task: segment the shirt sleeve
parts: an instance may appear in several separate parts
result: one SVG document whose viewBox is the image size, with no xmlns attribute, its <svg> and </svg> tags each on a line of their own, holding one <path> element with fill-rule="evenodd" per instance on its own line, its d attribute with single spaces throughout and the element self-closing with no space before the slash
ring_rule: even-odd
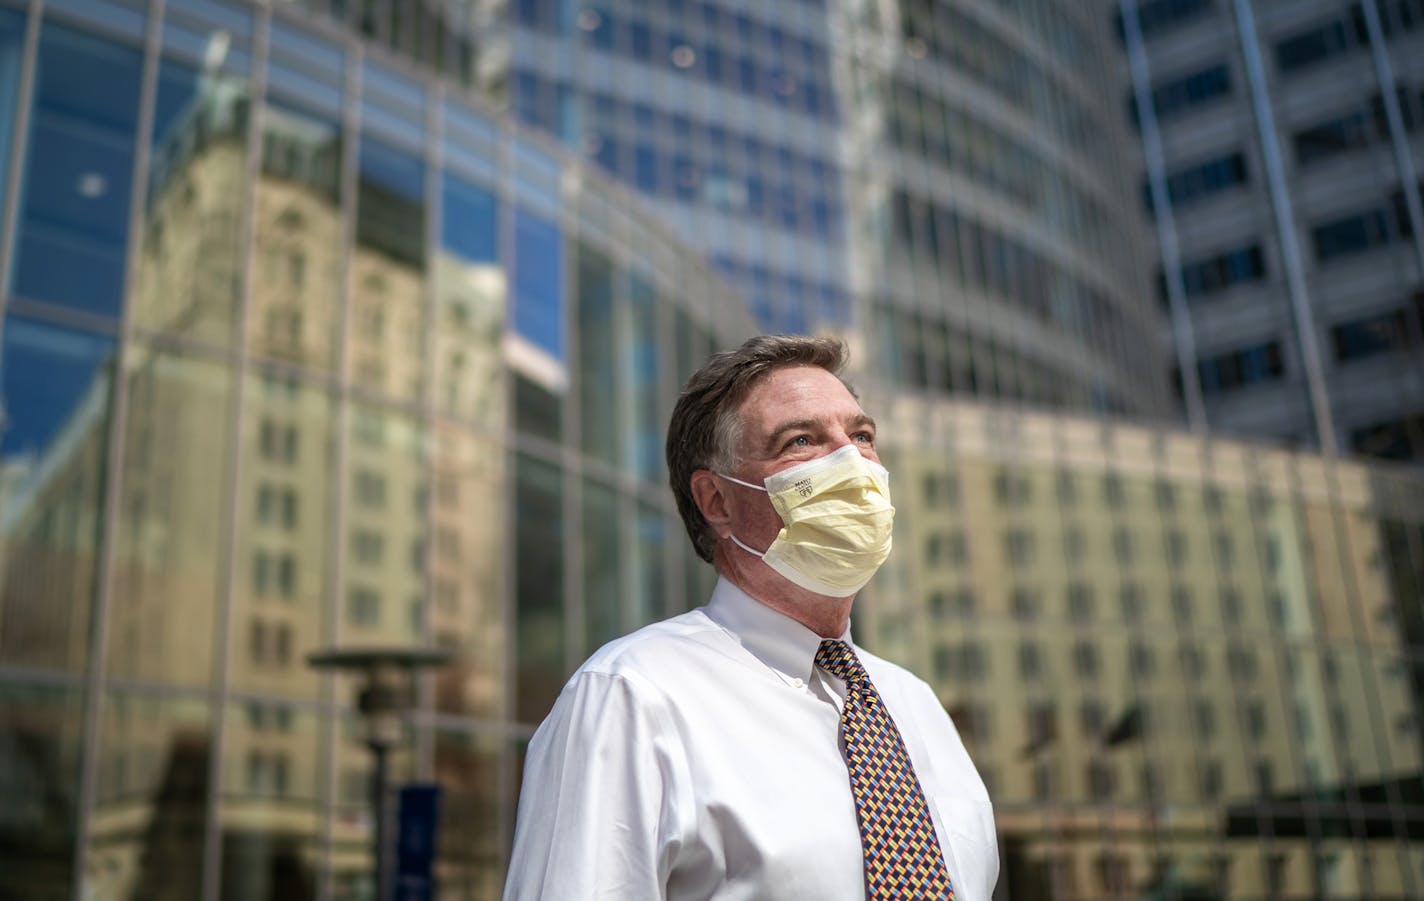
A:
<svg viewBox="0 0 1424 901">
<path fill-rule="evenodd" d="M 526 760 L 511 861 L 504 895 L 505 901 L 577 899 L 663 900 L 679 827 L 674 783 L 677 758 L 669 729 L 662 728 L 658 700 L 627 676 L 582 671 L 565 687 L 550 714 L 532 738 Z"/>
</svg>

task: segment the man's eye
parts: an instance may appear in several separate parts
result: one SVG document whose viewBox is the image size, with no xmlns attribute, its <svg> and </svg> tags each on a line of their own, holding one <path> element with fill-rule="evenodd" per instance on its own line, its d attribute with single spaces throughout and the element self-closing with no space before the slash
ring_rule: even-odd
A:
<svg viewBox="0 0 1424 901">
<path fill-rule="evenodd" d="M 787 445 L 787 447 L 806 447 L 810 445 L 810 440 L 808 436 L 804 435 L 798 435 L 790 440 Z"/>
<path fill-rule="evenodd" d="M 865 444 L 873 444 L 875 439 L 874 434 L 869 432 L 858 432 L 854 437 L 859 442 Z"/>
</svg>

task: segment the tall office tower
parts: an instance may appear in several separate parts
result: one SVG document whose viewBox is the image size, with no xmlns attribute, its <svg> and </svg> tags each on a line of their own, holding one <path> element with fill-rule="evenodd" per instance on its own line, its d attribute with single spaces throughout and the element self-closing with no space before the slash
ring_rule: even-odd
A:
<svg viewBox="0 0 1424 901">
<path fill-rule="evenodd" d="M 1424 221 L 1420 203 L 1421 125 L 1424 120 L 1424 5 L 1414 0 L 1251 2 L 1247 0 L 1144 0 L 1116 11 L 1130 82 L 1122 108 L 1141 134 L 1145 164 L 1140 175 L 1141 206 L 1155 220 L 1159 253 L 1157 297 L 1174 319 L 1176 369 L 1185 406 L 1194 425 L 1222 433 L 1255 436 L 1326 451 L 1424 461 Z"/>
<path fill-rule="evenodd" d="M 1079 4 L 1041 4 L 1011 10 L 990 3 L 788 3 L 753 5 L 719 0 L 650 4 L 619 0 L 590 5 L 524 0 L 513 5 L 511 104 L 519 118 L 551 132 L 636 189 L 693 244 L 703 248 L 742 288 L 763 327 L 796 331 L 851 326 L 872 337 L 874 367 L 902 388 L 1020 400 L 1031 404 L 1153 416 L 1171 406 L 1156 347 L 1162 340 L 1158 312 L 1145 302 L 1148 278 L 1132 205 L 1118 176 L 1132 150 L 1125 128 L 1098 100 L 1115 83 L 1104 28 Z"/>
<path fill-rule="evenodd" d="M 1073 3 L 948 3 L 910 0 L 894 5 L 846 4 L 846 80 L 857 105 L 846 112 L 850 157 L 846 184 L 855 215 L 851 246 L 853 286 L 868 312 L 865 322 L 874 334 L 876 360 L 898 387 L 1151 419 L 1168 415 L 1172 405 L 1159 361 L 1162 351 L 1160 315 L 1148 301 L 1144 243 L 1120 175 L 1133 151 L 1127 130 L 1100 98 L 1116 90 L 1116 74 L 1109 65 L 1109 35 L 1094 7 Z"/>
<path fill-rule="evenodd" d="M 769 3 L 686 0 L 652 3 L 623 0 L 577 3 L 554 0 L 515 0 L 510 11 L 510 102 L 516 118 L 548 132 L 642 194 L 646 202 L 687 241 L 703 250 L 741 289 L 764 329 L 796 332 L 848 324 L 853 316 L 846 269 L 847 213 L 842 180 L 846 116 L 837 83 L 836 4 L 803 0 Z"/>
</svg>

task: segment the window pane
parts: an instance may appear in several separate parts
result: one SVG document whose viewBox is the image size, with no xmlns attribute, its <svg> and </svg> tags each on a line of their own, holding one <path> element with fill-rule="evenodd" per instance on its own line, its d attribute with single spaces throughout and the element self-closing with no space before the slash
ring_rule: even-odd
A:
<svg viewBox="0 0 1424 901">
<path fill-rule="evenodd" d="M 224 829 L 220 897 L 225 901 L 266 901 L 273 898 L 311 899 L 316 896 L 317 862 L 320 858 L 327 767 L 319 764 L 322 745 L 318 719 L 315 714 L 274 701 L 252 699 L 229 705 L 224 739 L 222 785 L 223 802 L 230 824 Z"/>
<path fill-rule="evenodd" d="M 507 539 L 503 529 L 508 492 L 508 459 L 482 432 L 451 425 L 436 425 L 434 435 L 431 519 L 435 533 L 429 597 L 431 637 L 435 644 L 456 651 L 457 661 L 436 672 L 436 705 L 441 712 L 470 714 L 495 719 L 505 714 L 505 672 L 511 644 L 500 588 Z"/>
<path fill-rule="evenodd" d="M 335 370 L 340 302 L 342 290 L 341 255 L 343 225 L 339 184 L 343 150 L 340 126 L 335 120 L 269 100 L 263 116 L 263 143 L 261 173 L 257 185 L 247 334 L 251 353 L 325 373 Z"/>
<path fill-rule="evenodd" d="M 361 144 L 358 196 L 357 243 L 352 262 L 352 299 L 349 358 L 351 382 L 367 391 L 411 401 L 423 399 L 426 321 L 424 165 L 419 159 L 364 136 Z"/>
<path fill-rule="evenodd" d="M 436 259 L 436 318 L 433 350 L 437 408 L 466 421 L 490 427 L 503 427 L 506 409 L 500 348 L 505 328 L 507 280 L 497 254 L 498 208 L 495 195 L 447 175 L 443 181 L 441 250 Z"/>
<path fill-rule="evenodd" d="M 632 626 L 637 626 L 654 621 L 663 615 L 663 600 L 666 596 L 664 551 L 666 540 L 666 526 L 662 513 L 655 508 L 645 507 L 639 510 L 637 525 L 637 542 L 635 548 L 637 559 L 635 594 Z M 694 598 L 694 603 L 702 603 L 702 598 Z"/>
<path fill-rule="evenodd" d="M 561 472 L 557 467 L 525 455 L 516 455 L 516 607 L 517 611 L 516 716 L 521 722 L 538 723 L 545 716 L 566 679 L 564 628 L 564 564 Z"/>
<path fill-rule="evenodd" d="M 542 219 L 519 209 L 515 215 L 515 241 L 513 330 L 556 363 L 561 364 L 566 360 L 564 266 L 562 241 L 556 226 Z"/>
<path fill-rule="evenodd" d="M 500 847 L 501 823 L 500 747 L 505 743 L 498 737 L 441 730 L 434 733 L 435 777 L 442 790 L 439 807 L 437 867 L 442 896 L 463 899 L 498 898 L 502 889 L 503 863 Z"/>
<path fill-rule="evenodd" d="M 398 412 L 360 403 L 353 405 L 352 433 L 349 437 L 344 487 L 347 497 L 344 526 L 346 533 L 344 574 L 346 581 L 346 604 L 340 630 L 343 641 L 365 645 L 405 645 L 423 642 L 425 634 L 426 572 L 430 548 L 427 524 L 428 491 L 425 430 L 413 418 Z M 374 427 L 384 436 L 379 447 L 359 440 L 355 423 L 360 420 L 360 437 Z M 453 556 L 458 533 L 442 533 L 445 556 Z"/>
<path fill-rule="evenodd" d="M 164 695 L 111 691 L 106 698 L 100 729 L 96 795 L 87 857 L 86 878 L 94 880 L 90 890 L 100 897 L 150 897 L 168 893 L 185 898 L 202 895 L 203 831 L 197 827 L 207 814 L 211 724 L 206 702 Z M 150 826 L 137 830 L 128 825 L 137 818 Z"/>
<path fill-rule="evenodd" d="M 9 11 L 0 11 L 0 173 L 8 173 L 12 132 L 17 110 L 17 97 L 24 27 L 22 17 Z M 0 176 L 0 204 L 3 204 L 6 194 L 5 182 L 9 176 Z"/>
<path fill-rule="evenodd" d="M 5 736 L 7 762 L 0 769 L 0 793 L 4 796 L 3 815 L 5 841 L 0 842 L 0 868 L 7 893 L 16 898 L 67 898 L 79 895 L 79 888 L 72 885 L 74 843 L 78 822 L 75 808 L 79 797 L 81 699 L 78 691 L 50 688 L 7 686 L 0 688 L 0 735 Z"/>
<path fill-rule="evenodd" d="M 145 210 L 147 221 L 143 232 L 134 303 L 134 323 L 149 329 L 175 332 L 222 346 L 231 344 L 240 294 L 244 220 L 248 100 L 242 79 L 220 73 L 202 73 L 166 59 L 160 66 Z"/>
<path fill-rule="evenodd" d="M 627 348 L 632 426 L 630 441 L 631 469 L 640 476 L 651 481 L 660 480 L 663 468 L 663 431 L 665 427 L 665 416 L 661 408 L 659 393 L 660 366 L 664 364 L 659 345 L 655 297 L 652 287 L 638 276 L 631 276 L 629 282 L 629 297 L 631 340 Z"/>
<path fill-rule="evenodd" d="M 373 756 L 366 742 L 369 733 L 359 714 L 347 710 L 337 720 L 338 736 L 336 746 L 336 796 L 333 800 L 334 811 L 332 837 L 341 852 L 332 862 L 331 897 L 343 901 L 375 899 L 374 868 L 371 853 L 373 842 Z M 415 780 L 416 754 L 396 753 L 388 756 L 388 785 L 395 787 Z M 343 704 L 355 704 L 360 680 L 343 674 L 336 678 L 336 698 Z M 394 747 L 412 748 L 414 736 L 407 723 L 403 725 Z M 243 901 L 280 897 L 280 894 L 237 896 Z M 398 801 L 392 798 L 391 805 L 393 823 Z"/>
<path fill-rule="evenodd" d="M 585 245 L 580 245 L 577 266 L 580 415 L 584 453 L 614 465 L 619 459 L 619 421 L 616 400 L 617 379 L 612 266 L 606 257 Z"/>
<path fill-rule="evenodd" d="M 112 317 L 119 316 L 123 297 L 126 246 L 141 63 L 140 53 L 48 23 L 41 33 L 18 238 L 14 288 L 18 294 Z"/>
<path fill-rule="evenodd" d="M 98 575 L 97 561 L 109 423 L 114 343 L 108 338 L 13 317 L 6 319 L 0 351 L 0 397 L 6 425 L 0 436 L 1 502 L 5 524 L 0 535 L 0 605 L 0 657 L 6 664 L 82 671 L 88 665 L 91 608 Z"/>
<path fill-rule="evenodd" d="M 585 479 L 583 496 L 583 576 L 586 629 L 586 650 L 590 652 L 624 632 L 621 610 L 625 595 L 620 572 L 620 514 L 617 494 L 610 487 Z"/>
<path fill-rule="evenodd" d="M 228 474 L 232 444 L 232 376 L 225 366 L 196 360 L 137 342 L 130 353 L 127 372 L 128 405 L 124 428 L 124 451 L 119 493 L 119 518 L 111 583 L 108 662 L 111 675 L 192 686 L 207 686 L 212 676 L 215 622 L 228 539 Z"/>
<path fill-rule="evenodd" d="M 286 697 L 314 697 L 319 679 L 305 664 L 305 654 L 323 645 L 326 632 L 325 606 L 328 594 L 327 555 L 330 527 L 332 452 L 335 442 L 332 399 L 325 390 L 286 374 L 260 370 L 249 376 L 237 449 L 243 461 L 238 489 L 236 554 L 232 568 L 232 601 L 228 654 L 231 683 L 236 690 L 268 693 Z"/>
</svg>

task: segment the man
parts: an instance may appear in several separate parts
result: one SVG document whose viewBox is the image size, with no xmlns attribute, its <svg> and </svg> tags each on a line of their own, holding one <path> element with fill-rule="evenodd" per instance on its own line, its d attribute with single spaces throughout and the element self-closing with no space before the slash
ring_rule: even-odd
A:
<svg viewBox="0 0 1424 901">
<path fill-rule="evenodd" d="M 713 359 L 690 379 L 673 412 L 666 445 L 671 486 L 694 547 L 720 574 L 708 605 L 616 640 L 595 653 L 574 675 L 530 744 L 505 899 L 805 899 L 926 898 L 988 901 L 997 877 L 998 859 L 989 798 L 952 724 L 930 688 L 907 672 L 850 644 L 849 619 L 854 596 L 889 553 L 892 509 L 875 445 L 875 425 L 839 377 L 846 349 L 836 340 L 763 335 Z"/>
</svg>

